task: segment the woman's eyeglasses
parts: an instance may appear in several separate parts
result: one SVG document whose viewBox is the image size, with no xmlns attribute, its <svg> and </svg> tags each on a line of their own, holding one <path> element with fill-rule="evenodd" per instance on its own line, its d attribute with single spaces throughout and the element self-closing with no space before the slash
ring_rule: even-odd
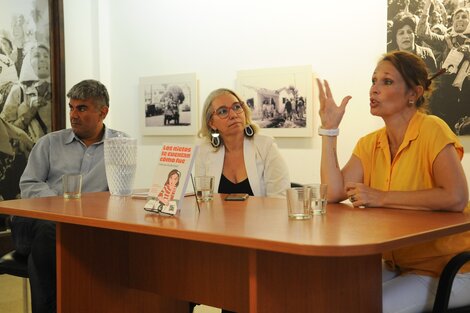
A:
<svg viewBox="0 0 470 313">
<path fill-rule="evenodd" d="M 238 103 L 234 103 L 231 107 L 223 106 L 220 107 L 216 110 L 214 112 L 218 117 L 222 119 L 226 119 L 228 117 L 229 113 L 230 109 L 231 110 L 237 114 L 241 114 L 243 111 L 244 113 L 243 109 L 242 104 Z"/>
</svg>

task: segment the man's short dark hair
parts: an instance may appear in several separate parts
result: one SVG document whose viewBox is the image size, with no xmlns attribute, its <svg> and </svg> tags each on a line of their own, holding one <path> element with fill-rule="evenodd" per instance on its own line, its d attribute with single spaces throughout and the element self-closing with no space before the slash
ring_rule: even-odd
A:
<svg viewBox="0 0 470 313">
<path fill-rule="evenodd" d="M 109 95 L 107 90 L 105 86 L 100 82 L 96 80 L 88 79 L 90 80 L 84 80 L 80 82 L 73 86 L 67 94 L 67 98 L 73 99 L 84 100 L 93 99 L 99 108 L 105 106 L 109 107 Z"/>
</svg>

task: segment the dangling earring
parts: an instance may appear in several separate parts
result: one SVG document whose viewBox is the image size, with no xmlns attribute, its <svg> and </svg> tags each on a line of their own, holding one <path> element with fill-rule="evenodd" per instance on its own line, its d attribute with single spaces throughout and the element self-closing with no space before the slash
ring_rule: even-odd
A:
<svg viewBox="0 0 470 313">
<path fill-rule="evenodd" d="M 414 100 L 412 99 L 410 99 L 408 103 L 408 106 L 411 107 L 414 105 Z"/>
<path fill-rule="evenodd" d="M 244 132 L 247 137 L 252 137 L 254 134 L 254 130 L 250 124 L 249 124 L 244 128 Z"/>
<path fill-rule="evenodd" d="M 221 144 L 220 135 L 217 131 L 218 130 L 213 130 L 213 132 L 211 134 L 211 144 L 214 148 L 218 148 Z"/>
</svg>

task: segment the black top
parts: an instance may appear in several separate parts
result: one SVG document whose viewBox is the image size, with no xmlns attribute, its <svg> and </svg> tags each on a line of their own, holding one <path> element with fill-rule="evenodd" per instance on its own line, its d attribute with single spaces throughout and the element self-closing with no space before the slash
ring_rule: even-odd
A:
<svg viewBox="0 0 470 313">
<path fill-rule="evenodd" d="M 246 193 L 250 195 L 250 196 L 254 196 L 253 192 L 250 185 L 248 178 L 236 184 L 233 183 L 229 180 L 222 174 L 221 177 L 219 186 L 218 191 L 218 193 L 223 193 L 227 194 L 232 193 Z"/>
</svg>

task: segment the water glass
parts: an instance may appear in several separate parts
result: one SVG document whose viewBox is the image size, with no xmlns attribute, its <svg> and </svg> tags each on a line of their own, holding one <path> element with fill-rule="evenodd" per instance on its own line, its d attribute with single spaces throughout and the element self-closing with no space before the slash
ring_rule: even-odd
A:
<svg viewBox="0 0 470 313">
<path fill-rule="evenodd" d="M 312 215 L 321 215 L 326 214 L 327 200 L 327 184 L 323 184 L 317 183 L 319 184 L 312 184 L 305 186 L 311 190 L 312 201 L 311 205 L 312 211 Z"/>
<path fill-rule="evenodd" d="M 213 198 L 214 177 L 212 176 L 196 176 L 194 181 L 195 185 L 196 199 L 200 202 L 204 202 L 212 200 Z"/>
<path fill-rule="evenodd" d="M 62 176 L 63 188 L 63 197 L 66 199 L 79 199 L 81 196 L 82 174 L 66 174 Z"/>
<path fill-rule="evenodd" d="M 310 188 L 300 187 L 292 188 L 286 190 L 287 202 L 288 214 L 289 218 L 294 219 L 307 219 L 311 218 L 311 192 Z"/>
</svg>

